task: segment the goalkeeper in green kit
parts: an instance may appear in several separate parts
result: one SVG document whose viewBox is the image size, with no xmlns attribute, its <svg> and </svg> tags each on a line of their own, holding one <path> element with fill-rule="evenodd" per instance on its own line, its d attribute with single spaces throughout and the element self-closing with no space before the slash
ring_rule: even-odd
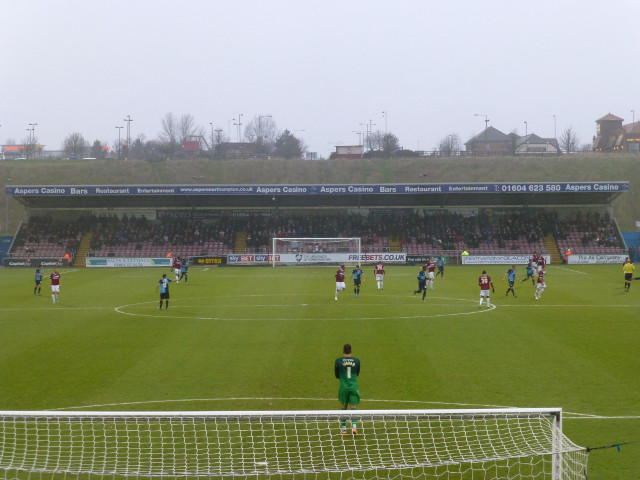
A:
<svg viewBox="0 0 640 480">
<path fill-rule="evenodd" d="M 360 402 L 360 396 L 358 386 L 358 377 L 360 370 L 360 363 L 359 359 L 351 356 L 352 349 L 350 344 L 345 344 L 343 348 L 343 356 L 335 360 L 335 377 L 340 380 L 339 395 L 339 401 L 343 410 L 349 409 L 355 409 Z M 346 419 L 341 419 L 341 434 L 345 435 L 347 432 L 346 423 Z M 351 420 L 352 434 L 357 434 L 356 424 L 357 420 L 353 418 Z"/>
</svg>

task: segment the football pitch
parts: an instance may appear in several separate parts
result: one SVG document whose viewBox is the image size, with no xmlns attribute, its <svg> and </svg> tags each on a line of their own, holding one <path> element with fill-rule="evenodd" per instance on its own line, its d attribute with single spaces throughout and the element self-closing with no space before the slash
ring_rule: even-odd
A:
<svg viewBox="0 0 640 480">
<path fill-rule="evenodd" d="M 619 448 L 594 449 L 589 458 L 589 479 L 628 479 L 640 477 L 640 309 L 640 282 L 634 282 L 629 293 L 624 293 L 622 266 L 548 266 L 546 278 L 547 288 L 540 300 L 534 300 L 532 282 L 516 283 L 517 298 L 506 297 L 505 266 L 447 266 L 444 279 L 436 279 L 434 291 L 429 290 L 424 303 L 414 293 L 419 266 L 387 266 L 383 291 L 377 289 L 372 266 L 366 266 L 360 297 L 355 297 L 347 277 L 347 289 L 334 301 L 335 267 L 244 267 L 190 268 L 188 285 L 172 283 L 169 309 L 158 310 L 159 293 L 154 289 L 163 272 L 173 278 L 168 269 L 63 269 L 60 303 L 53 304 L 46 279 L 51 270 L 47 267 L 41 296 L 33 295 L 33 269 L 0 269 L 0 359 L 0 410 L 299 410 L 339 408 L 333 366 L 345 343 L 351 343 L 362 368 L 359 380 L 363 409 L 533 407 L 563 407 L 565 434 L 577 444 L 588 447 L 624 444 Z M 484 268 L 496 284 L 490 307 L 479 307 L 478 278 Z"/>
</svg>

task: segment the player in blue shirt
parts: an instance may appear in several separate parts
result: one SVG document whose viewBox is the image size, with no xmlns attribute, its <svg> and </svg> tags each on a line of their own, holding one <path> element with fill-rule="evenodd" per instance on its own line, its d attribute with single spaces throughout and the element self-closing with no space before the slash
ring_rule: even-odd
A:
<svg viewBox="0 0 640 480">
<path fill-rule="evenodd" d="M 508 296 L 509 291 L 511 291 L 513 295 L 513 297 L 517 297 L 514 290 L 514 284 L 517 278 L 518 278 L 516 272 L 516 265 L 511 265 L 513 266 L 509 269 L 508 269 L 503 278 L 508 277 L 509 287 L 506 292 L 504 296 Z"/>
<path fill-rule="evenodd" d="M 422 292 L 422 301 L 424 302 L 427 290 L 427 284 L 426 286 L 427 278 L 427 267 L 423 266 L 417 277 L 419 283 L 418 286 L 418 290 L 414 290 L 414 296 L 418 293 Z"/>
<path fill-rule="evenodd" d="M 181 274 L 179 279 L 182 280 L 183 277 L 185 280 L 185 284 L 188 284 L 188 269 L 189 261 L 185 259 L 181 266 Z"/>
<path fill-rule="evenodd" d="M 532 283 L 535 287 L 536 279 L 534 276 L 534 267 L 532 259 L 530 259 L 526 267 L 527 271 L 527 276 L 526 278 L 521 280 L 521 284 L 523 283 L 530 278 L 532 279 Z"/>
<path fill-rule="evenodd" d="M 162 305 L 163 299 L 165 302 L 165 310 L 168 309 L 169 299 L 169 285 L 173 281 L 167 278 L 166 274 L 163 274 L 162 278 L 159 281 L 156 286 L 156 292 L 160 287 L 160 304 L 158 308 L 159 310 L 162 309 Z"/>
<path fill-rule="evenodd" d="M 37 267 L 34 274 L 35 281 L 35 285 L 33 294 L 36 295 L 36 293 L 39 297 L 41 294 L 41 286 L 43 275 L 43 270 L 41 267 Z"/>
<path fill-rule="evenodd" d="M 354 287 L 354 293 L 355 297 L 359 297 L 360 289 L 361 282 L 364 280 L 363 277 L 363 272 L 358 264 L 355 268 L 352 272 L 351 277 L 353 279 Z"/>
</svg>

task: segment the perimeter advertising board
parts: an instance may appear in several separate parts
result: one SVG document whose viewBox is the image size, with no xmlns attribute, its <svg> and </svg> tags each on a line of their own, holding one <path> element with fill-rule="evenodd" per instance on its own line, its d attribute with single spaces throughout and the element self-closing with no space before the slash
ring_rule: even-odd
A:
<svg viewBox="0 0 640 480">
<path fill-rule="evenodd" d="M 495 264 L 524 265 L 528 264 L 530 257 L 529 255 L 517 255 L 465 255 L 461 257 L 462 263 L 464 265 L 486 265 Z M 548 265 L 550 262 L 550 255 L 546 254 L 542 256 Z"/>
<path fill-rule="evenodd" d="M 5 267 L 35 267 L 39 266 L 48 267 L 70 267 L 70 262 L 65 259 L 55 258 L 29 258 L 13 257 L 11 258 L 4 258 L 3 263 Z"/>
<path fill-rule="evenodd" d="M 136 258 L 116 257 L 89 257 L 85 259 L 86 267 L 97 267 L 101 268 L 118 267 L 172 267 L 172 258 L 142 258 L 134 257 Z"/>
<path fill-rule="evenodd" d="M 622 265 L 625 260 L 627 256 L 623 254 L 604 254 L 600 255 L 592 254 L 570 254 L 566 263 L 571 264 L 618 264 Z"/>
<path fill-rule="evenodd" d="M 361 254 L 355 253 L 319 253 L 317 254 L 276 254 L 275 257 L 271 254 L 231 254 L 227 255 L 227 264 L 234 265 L 245 264 L 269 264 L 275 262 L 279 264 L 337 264 L 374 263 L 378 262 L 389 263 L 406 263 L 406 253 L 365 253 Z"/>
</svg>

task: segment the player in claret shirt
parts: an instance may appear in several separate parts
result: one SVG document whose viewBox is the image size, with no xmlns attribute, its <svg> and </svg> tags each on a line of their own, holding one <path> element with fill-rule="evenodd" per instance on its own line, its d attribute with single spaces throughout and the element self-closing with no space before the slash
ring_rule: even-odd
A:
<svg viewBox="0 0 640 480">
<path fill-rule="evenodd" d="M 336 271 L 335 276 L 336 281 L 335 300 L 338 300 L 338 293 L 346 289 L 344 278 L 345 280 L 345 266 L 341 265 L 339 269 Z"/>
<path fill-rule="evenodd" d="M 431 290 L 434 290 L 434 286 L 433 288 L 435 275 L 436 262 L 435 262 L 433 257 L 430 257 L 428 261 L 425 266 L 426 268 L 428 273 L 428 277 L 427 284 Z"/>
<path fill-rule="evenodd" d="M 377 283 L 378 290 L 382 290 L 383 288 L 383 282 L 385 273 L 384 264 L 381 262 L 377 263 L 374 268 L 374 273 Z"/>
<path fill-rule="evenodd" d="M 179 257 L 174 257 L 172 264 L 172 266 L 174 270 L 176 283 L 180 283 L 179 282 L 181 271 L 182 263 Z"/>
<path fill-rule="evenodd" d="M 538 275 L 536 287 L 536 291 L 534 295 L 534 300 L 539 300 L 542 293 L 546 288 L 546 285 L 544 281 L 544 274 L 545 274 L 544 270 L 538 270 Z"/>
<path fill-rule="evenodd" d="M 494 293 L 494 286 L 492 282 L 491 277 L 487 275 L 486 270 L 483 270 L 482 274 L 479 278 L 478 283 L 480 287 L 480 301 L 479 306 L 482 306 L 483 300 L 486 297 L 486 303 L 488 308 L 490 305 L 490 293 L 489 288 Z"/>
<path fill-rule="evenodd" d="M 55 304 L 59 302 L 60 289 L 61 283 L 60 279 L 60 275 L 55 267 L 52 274 L 50 274 L 50 278 L 51 288 L 53 303 Z"/>
</svg>

